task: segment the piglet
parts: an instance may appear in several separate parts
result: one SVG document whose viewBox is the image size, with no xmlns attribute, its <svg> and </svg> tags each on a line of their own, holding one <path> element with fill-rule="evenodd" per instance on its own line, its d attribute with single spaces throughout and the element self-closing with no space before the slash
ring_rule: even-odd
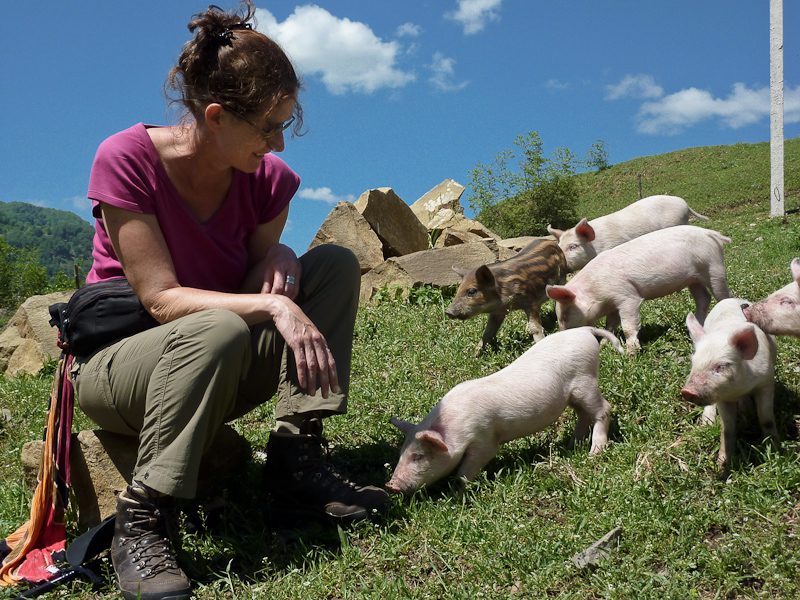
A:
<svg viewBox="0 0 800 600">
<path fill-rule="evenodd" d="M 592 427 L 591 454 L 598 454 L 606 446 L 610 407 L 598 390 L 599 346 L 598 337 L 608 340 L 621 352 L 619 341 L 607 331 L 586 327 L 551 335 L 534 345 L 508 366 L 489 376 L 460 383 L 450 390 L 422 421 L 417 425 L 393 417 L 391 422 L 406 434 L 396 469 L 387 486 L 389 490 L 409 495 L 424 485 L 433 483 L 456 469 L 458 477 L 472 481 L 497 452 L 502 443 L 541 431 L 557 420 L 568 405 L 576 410 L 578 418 L 571 444 L 587 436 Z"/>
<path fill-rule="evenodd" d="M 734 451 L 737 409 L 739 402 L 753 395 L 759 420 L 764 436 L 779 441 L 773 409 L 774 385 L 774 369 L 777 351 L 775 338 L 746 320 L 742 309 L 751 305 L 748 301 L 736 298 L 728 298 L 717 303 L 710 313 L 704 325 L 700 324 L 692 313 L 688 313 L 686 323 L 695 347 L 690 375 L 680 393 L 685 400 L 704 407 L 704 422 L 713 421 L 714 405 L 721 417 L 721 440 L 718 460 L 721 467 L 727 466 Z"/>
<path fill-rule="evenodd" d="M 553 240 L 538 239 L 528 245 L 512 258 L 469 271 L 455 269 L 462 279 L 456 295 L 444 314 L 451 318 L 465 320 L 479 314 L 488 313 L 489 317 L 477 349 L 478 354 L 484 346 L 493 342 L 499 329 L 510 310 L 521 309 L 526 312 L 528 319 L 526 330 L 537 342 L 545 336 L 540 319 L 541 305 L 548 299 L 544 288 L 550 284 L 565 283 L 567 270 L 563 252 Z"/>
<path fill-rule="evenodd" d="M 588 221 L 584 218 L 574 227 L 565 231 L 548 227 L 548 231 L 557 238 L 559 245 L 564 252 L 568 268 L 570 272 L 579 270 L 600 253 L 640 236 L 663 228 L 687 224 L 691 215 L 707 222 L 709 218 L 701 215 L 690 208 L 684 199 L 675 196 L 655 195 L 639 200 L 616 212 Z"/>
<path fill-rule="evenodd" d="M 639 349 L 640 306 L 643 300 L 667 296 L 688 287 L 695 301 L 697 318 L 701 324 L 708 312 L 712 293 L 718 301 L 731 296 L 725 277 L 723 244 L 732 240 L 715 231 L 688 225 L 667 228 L 649 233 L 604 252 L 591 261 L 564 286 L 547 286 L 547 295 L 556 301 L 556 315 L 561 329 L 594 324 L 599 318 L 606 316 L 607 329 L 614 331 L 621 323 L 629 355 L 635 354 Z"/>
<path fill-rule="evenodd" d="M 794 258 L 789 265 L 794 281 L 781 288 L 766 298 L 744 309 L 744 313 L 747 319 L 755 324 L 768 333 L 776 335 L 788 335 L 800 337 L 800 258 Z"/>
</svg>

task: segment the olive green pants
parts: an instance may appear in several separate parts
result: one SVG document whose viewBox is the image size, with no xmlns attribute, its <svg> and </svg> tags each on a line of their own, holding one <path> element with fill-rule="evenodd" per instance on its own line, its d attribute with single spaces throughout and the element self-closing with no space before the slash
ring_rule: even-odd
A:
<svg viewBox="0 0 800 600">
<path fill-rule="evenodd" d="M 195 495 L 200 461 L 222 423 L 235 419 L 272 398 L 277 392 L 276 419 L 314 411 L 322 416 L 346 413 L 354 325 L 360 286 L 360 267 L 352 251 L 339 246 L 325 245 L 316 247 L 301 257 L 302 275 L 297 303 L 324 336 L 336 362 L 340 391 L 323 399 L 320 393 L 310 394 L 298 386 L 293 356 L 271 321 L 250 327 L 235 313 L 220 309 L 199 312 L 124 339 L 83 358 L 75 358 L 71 372 L 78 406 L 104 430 L 139 436 L 138 460 L 132 477 L 149 488 L 171 496 L 190 498 Z"/>
</svg>

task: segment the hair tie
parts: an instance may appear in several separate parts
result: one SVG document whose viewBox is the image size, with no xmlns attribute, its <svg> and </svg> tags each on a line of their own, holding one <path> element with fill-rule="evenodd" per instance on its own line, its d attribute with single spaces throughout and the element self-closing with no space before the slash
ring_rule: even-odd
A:
<svg viewBox="0 0 800 600">
<path fill-rule="evenodd" d="M 233 31 L 240 30 L 252 30 L 252 27 L 250 23 L 243 22 L 241 23 L 233 24 L 227 27 L 220 32 L 216 34 L 224 43 L 230 44 L 230 42 L 233 38 Z"/>
</svg>

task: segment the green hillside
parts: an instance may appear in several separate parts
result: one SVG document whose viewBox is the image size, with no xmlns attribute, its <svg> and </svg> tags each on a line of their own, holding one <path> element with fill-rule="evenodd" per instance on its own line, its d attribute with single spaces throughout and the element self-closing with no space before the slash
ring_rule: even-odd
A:
<svg viewBox="0 0 800 600">
<path fill-rule="evenodd" d="M 641 174 L 642 197 L 658 194 L 676 195 L 685 199 L 693 209 L 710 216 L 734 207 L 746 205 L 763 205 L 769 211 L 769 195 L 770 175 L 769 142 L 755 144 L 741 144 L 692 148 L 659 155 L 635 159 L 615 165 L 600 172 L 583 173 L 576 176 L 580 193 L 579 214 L 590 219 L 618 210 L 639 198 L 639 175 Z M 785 207 L 787 212 L 796 210 L 800 204 L 800 138 L 785 140 Z"/>
<path fill-rule="evenodd" d="M 75 214 L 69 211 L 40 207 L 21 202 L 0 203 L 0 235 L 10 246 L 18 248 L 39 248 L 39 263 L 46 268 L 48 277 L 52 278 L 58 271 L 62 271 L 71 279 L 73 275 L 73 264 L 79 265 L 81 275 L 85 277 L 91 265 L 92 240 L 94 232 L 93 226 Z"/>
<path fill-rule="evenodd" d="M 344 527 L 274 508 L 262 478 L 269 434 L 274 422 L 274 397 L 232 424 L 251 445 L 254 459 L 230 472 L 227 486 L 175 504 L 179 562 L 195 582 L 197 600 L 237 599 L 484 600 L 688 600 L 795 600 L 800 597 L 800 338 L 779 336 L 775 369 L 774 418 L 782 443 L 765 443 L 755 408 L 745 401 L 740 405 L 734 456 L 730 468 L 719 469 L 720 419 L 710 426 L 700 423 L 701 408 L 684 400 L 681 391 L 691 370 L 694 347 L 686 326 L 687 314 L 696 308 L 690 293 L 686 290 L 641 304 L 640 352 L 634 357 L 620 355 L 609 344 L 600 348 L 599 390 L 613 408 L 608 447 L 598 456 L 589 456 L 589 443 L 569 444 L 577 419 L 571 408 L 545 430 L 504 444 L 474 482 L 461 484 L 452 476 L 409 497 L 392 496 L 386 516 Z M 404 437 L 391 423 L 392 415 L 418 423 L 447 392 L 461 382 L 498 372 L 532 346 L 523 310 L 512 310 L 498 334 L 497 346 L 476 357 L 475 348 L 487 321 L 484 315 L 462 322 L 445 317 L 452 290 L 421 288 L 359 308 L 355 324 L 349 413 L 325 419 L 329 458 L 352 481 L 379 486 L 389 481 Z M 629 161 L 596 173 L 579 174 L 580 213 L 592 219 L 638 200 L 641 173 L 643 196 L 675 193 L 711 220 L 696 224 L 719 231 L 732 240 L 724 246 L 726 280 L 735 297 L 758 301 L 791 280 L 789 262 L 800 254 L 798 139 L 786 145 L 787 218 L 769 218 L 769 161 L 767 144 L 698 148 Z M 0 378 L 0 406 L 8 417 L 0 419 L 0 538 L 29 518 L 31 500 L 19 459 L 24 443 L 41 438 L 54 365 L 34 377 Z M 119 598 L 112 577 L 96 588 L 84 577 L 50 594 L 63 599 Z M 613 530 L 620 535 L 594 567 L 580 568 L 571 560 Z M 559 330 L 552 301 L 541 312 L 548 336 Z M 75 430 L 95 428 L 86 415 L 75 409 Z M 533 369 L 528 380 L 513 383 L 530 389 L 543 383 Z M 72 514 L 67 520 L 70 539 L 79 532 Z M 0 599 L 10 598 L 21 590 L 0 589 Z"/>
</svg>

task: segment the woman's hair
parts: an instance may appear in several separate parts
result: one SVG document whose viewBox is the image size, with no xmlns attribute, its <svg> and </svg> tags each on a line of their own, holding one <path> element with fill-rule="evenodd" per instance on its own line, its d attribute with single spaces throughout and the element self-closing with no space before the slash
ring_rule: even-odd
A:
<svg viewBox="0 0 800 600">
<path fill-rule="evenodd" d="M 239 10 L 227 12 L 212 4 L 205 12 L 193 16 L 187 28 L 196 36 L 185 44 L 176 65 L 172 68 L 165 83 L 165 92 L 170 104 L 180 104 L 200 123 L 206 106 L 214 101 L 242 114 L 253 114 L 271 110 L 287 97 L 296 96 L 302 85 L 289 58 L 275 41 L 252 28 L 251 21 L 254 21 L 255 7 L 251 0 L 240 0 Z M 302 109 L 298 101 L 294 110 L 295 122 L 292 129 L 294 134 L 299 134 L 302 124 Z"/>
</svg>

